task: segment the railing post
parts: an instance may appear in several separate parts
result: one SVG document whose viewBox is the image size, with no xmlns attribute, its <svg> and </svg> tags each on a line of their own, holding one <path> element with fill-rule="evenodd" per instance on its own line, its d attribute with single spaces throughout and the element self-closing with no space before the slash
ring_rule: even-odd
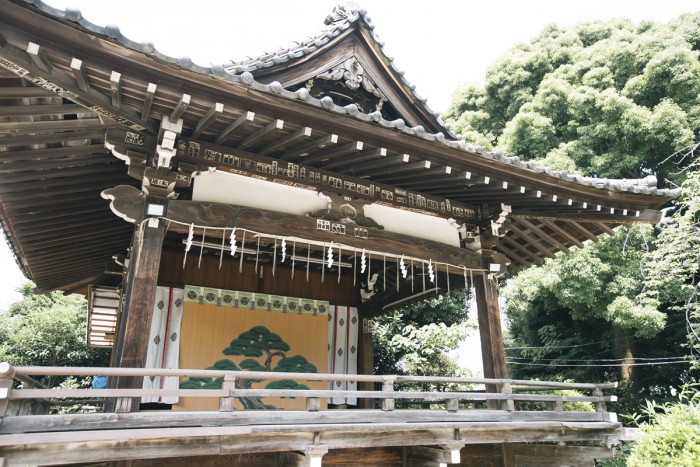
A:
<svg viewBox="0 0 700 467">
<path fill-rule="evenodd" d="M 321 407 L 321 399 L 317 397 L 309 397 L 307 398 L 306 399 L 306 410 L 310 412 L 316 412 L 320 411 Z"/>
<path fill-rule="evenodd" d="M 547 410 L 550 411 L 562 412 L 563 410 L 563 401 L 560 399 L 553 401 L 547 401 L 545 402 Z"/>
<path fill-rule="evenodd" d="M 234 402 L 235 398 L 230 396 L 226 397 L 220 397 L 219 411 L 224 412 L 232 412 L 234 409 Z M 230 395 L 230 391 L 235 389 L 236 377 L 235 375 L 230 373 L 226 373 L 223 379 L 222 389 L 228 390 Z"/>
<path fill-rule="evenodd" d="M 451 398 L 446 400 L 446 408 L 449 413 L 454 413 L 458 412 L 459 406 L 459 399 L 453 398 Z"/>
<path fill-rule="evenodd" d="M 605 402 L 599 399 L 596 403 L 595 401 L 596 412 L 607 412 L 607 406 Z M 602 391 L 600 388 L 597 388 L 593 389 L 592 394 L 595 397 L 601 398 L 604 396 Z"/>
<path fill-rule="evenodd" d="M 6 415 L 9 403 L 9 397 L 12 389 L 15 373 L 14 369 L 8 362 L 1 362 L 0 365 L 0 424 L 2 419 Z"/>
<path fill-rule="evenodd" d="M 381 407 L 381 411 L 393 411 L 395 407 L 395 400 L 392 398 L 382 398 Z M 395 377 L 385 377 L 382 387 L 382 392 L 394 392 L 394 387 Z"/>
<path fill-rule="evenodd" d="M 501 409 L 506 410 L 511 412 L 515 411 L 514 400 L 510 397 L 512 394 L 512 387 L 510 383 L 502 383 L 501 393 L 507 398 L 502 400 L 501 401 Z"/>
</svg>

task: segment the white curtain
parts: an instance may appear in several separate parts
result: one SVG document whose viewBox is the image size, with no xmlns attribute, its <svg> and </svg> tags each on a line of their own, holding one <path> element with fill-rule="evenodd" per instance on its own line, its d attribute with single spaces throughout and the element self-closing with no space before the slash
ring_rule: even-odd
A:
<svg viewBox="0 0 700 467">
<path fill-rule="evenodd" d="M 177 369 L 179 365 L 180 329 L 184 305 L 184 290 L 167 287 L 157 287 L 149 340 L 149 344 L 145 368 L 156 368 Z M 177 389 L 179 385 L 179 377 L 144 377 L 143 389 Z M 143 397 L 141 402 L 157 402 L 169 404 L 178 403 L 178 397 Z"/>
<path fill-rule="evenodd" d="M 358 334 L 360 319 L 356 308 L 344 306 L 330 306 L 328 320 L 328 361 L 329 367 L 328 372 L 334 374 L 357 374 Z M 357 382 L 333 381 L 329 385 L 331 390 L 357 390 Z M 357 398 L 334 397 L 329 402 L 336 405 L 340 404 L 357 405 Z"/>
</svg>

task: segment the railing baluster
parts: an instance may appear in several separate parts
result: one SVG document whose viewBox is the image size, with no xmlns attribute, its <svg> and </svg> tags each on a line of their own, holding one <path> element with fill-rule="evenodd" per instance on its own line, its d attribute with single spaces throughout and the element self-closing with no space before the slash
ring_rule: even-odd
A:
<svg viewBox="0 0 700 467">
<path fill-rule="evenodd" d="M 512 385 L 509 383 L 503 383 L 502 385 L 501 392 L 504 396 L 504 398 L 501 402 L 501 406 L 502 410 L 506 410 L 511 412 L 515 411 L 514 400 L 510 397 L 513 393 L 512 389 Z"/>
<path fill-rule="evenodd" d="M 395 377 L 386 377 L 383 383 L 382 388 L 382 392 L 394 392 L 394 387 Z M 395 407 L 395 400 L 392 398 L 382 398 L 381 409 L 383 411 L 393 411 Z"/>
<path fill-rule="evenodd" d="M 596 412 L 607 412 L 607 406 L 605 402 L 601 400 L 600 400 L 596 402 L 595 401 Z M 592 392 L 592 396 L 597 397 L 602 399 L 603 395 L 602 389 L 598 388 L 594 388 Z"/>
<path fill-rule="evenodd" d="M 451 398 L 446 400 L 446 408 L 449 413 L 454 413 L 458 412 L 459 406 L 459 399 L 455 398 Z"/>
<path fill-rule="evenodd" d="M 316 412 L 320 411 L 321 407 L 321 399 L 317 397 L 308 397 L 306 400 L 306 410 L 310 412 Z"/>
<path fill-rule="evenodd" d="M 226 397 L 221 397 L 219 405 L 219 411 L 224 412 L 232 412 L 234 409 L 234 402 L 235 398 L 230 396 Z M 235 374 L 230 373 L 226 373 L 223 379 L 222 389 L 231 391 L 231 390 L 235 389 L 236 378 Z"/>
</svg>

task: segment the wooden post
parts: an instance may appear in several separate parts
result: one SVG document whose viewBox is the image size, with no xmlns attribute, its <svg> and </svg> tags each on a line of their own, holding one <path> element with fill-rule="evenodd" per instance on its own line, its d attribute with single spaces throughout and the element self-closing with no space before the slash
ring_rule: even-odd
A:
<svg viewBox="0 0 700 467">
<path fill-rule="evenodd" d="M 373 354 L 373 344 L 371 330 L 371 320 L 365 317 L 361 317 L 361 328 L 359 333 L 358 352 L 358 374 L 369 375 L 374 373 Z M 358 401 L 359 408 L 366 409 L 374 409 L 374 399 L 366 398 L 360 398 Z M 358 382 L 358 390 L 363 391 L 374 391 L 374 382 Z"/>
<path fill-rule="evenodd" d="M 0 365 L 0 426 L 2 423 L 2 418 L 6 415 L 9 404 L 9 397 L 13 384 L 15 372 L 14 368 L 8 362 L 1 362 Z"/>
<path fill-rule="evenodd" d="M 393 411 L 395 407 L 395 400 L 392 398 L 383 398 L 381 402 L 381 407 L 382 411 Z M 390 392 L 394 390 L 394 379 L 388 379 L 383 382 L 382 389 L 383 392 Z"/>
<path fill-rule="evenodd" d="M 310 397 L 306 399 L 306 410 L 310 412 L 316 412 L 320 411 L 321 405 L 321 399 L 316 397 Z"/>
<path fill-rule="evenodd" d="M 151 219 L 144 224 L 142 238 L 135 237 L 130 265 L 133 270 L 129 275 L 130 281 L 128 285 L 130 292 L 127 297 L 122 314 L 124 322 L 124 331 L 121 352 L 117 366 L 133 368 L 144 368 L 148 346 L 148 341 L 156 293 L 159 266 L 165 230 L 165 223 L 156 219 Z M 116 386 L 120 388 L 140 388 L 143 383 L 143 377 L 119 377 Z M 139 399 L 134 397 L 129 411 L 137 411 L 139 406 Z M 121 402 L 121 410 L 125 410 L 127 404 Z"/>
<path fill-rule="evenodd" d="M 503 379 L 507 378 L 507 372 L 505 360 L 505 353 L 501 326 L 500 311 L 498 301 L 498 295 L 497 282 L 490 280 L 485 274 L 474 278 L 474 282 L 481 344 L 484 378 L 490 378 Z M 487 392 L 498 392 L 496 385 L 486 385 Z M 496 401 L 489 401 L 488 408 L 497 408 Z"/>
<path fill-rule="evenodd" d="M 459 399 L 451 398 L 446 400 L 446 410 L 450 413 L 457 413 L 459 409 Z"/>
<path fill-rule="evenodd" d="M 607 406 L 605 402 L 600 400 L 597 402 L 595 402 L 596 412 L 607 412 Z M 597 388 L 592 391 L 592 396 L 601 398 L 604 396 L 602 390 L 599 388 Z"/>
<path fill-rule="evenodd" d="M 230 397 L 221 397 L 220 402 L 219 411 L 224 412 L 232 412 L 234 409 L 234 398 L 229 396 Z M 234 374 L 226 373 L 224 377 L 222 385 L 222 389 L 231 390 L 235 389 L 236 378 Z"/>
<path fill-rule="evenodd" d="M 501 404 L 502 410 L 506 410 L 511 412 L 515 411 L 514 400 L 512 399 L 503 399 Z M 513 394 L 512 387 L 510 383 L 503 383 L 501 391 L 505 396 L 509 397 Z"/>
</svg>

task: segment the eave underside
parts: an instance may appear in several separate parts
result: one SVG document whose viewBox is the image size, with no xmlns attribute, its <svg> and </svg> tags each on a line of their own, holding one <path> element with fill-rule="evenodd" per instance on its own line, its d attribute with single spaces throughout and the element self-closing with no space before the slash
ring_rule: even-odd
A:
<svg viewBox="0 0 700 467">
<path fill-rule="evenodd" d="M 273 158 L 285 164 L 291 162 L 440 197 L 472 206 L 475 211 L 499 211 L 501 203 L 511 206 L 510 224 L 494 249 L 510 258 L 512 269 L 523 268 L 592 239 L 620 225 L 658 221 L 657 208 L 667 200 L 665 196 L 608 190 L 572 183 L 538 172 L 526 170 L 481 154 L 467 152 L 325 110 L 258 91 L 214 77 L 178 69 L 132 51 L 108 39 L 93 37 L 68 25 L 32 13 L 30 9 L 3 2 L 0 23 L 7 44 L 0 48 L 0 55 L 18 62 L 33 74 L 65 83 L 82 97 L 103 103 L 103 108 L 143 125 L 145 134 L 156 130 L 163 115 L 183 118 L 183 136 Z M 133 227 L 112 215 L 100 191 L 122 184 L 140 185 L 127 175 L 127 167 L 104 149 L 105 132 L 119 124 L 34 85 L 5 69 L 0 69 L 0 214 L 5 232 L 24 272 L 43 290 L 80 288 L 104 279 L 105 265 L 127 250 Z M 29 41 L 39 45 L 45 70 L 26 52 Z M 82 61 L 84 73 L 70 68 L 73 57 Z M 77 81 L 80 72 L 90 85 L 84 92 Z M 149 92 L 149 83 L 157 83 L 156 93 Z M 223 110 L 217 111 L 217 103 L 223 104 Z"/>
</svg>

